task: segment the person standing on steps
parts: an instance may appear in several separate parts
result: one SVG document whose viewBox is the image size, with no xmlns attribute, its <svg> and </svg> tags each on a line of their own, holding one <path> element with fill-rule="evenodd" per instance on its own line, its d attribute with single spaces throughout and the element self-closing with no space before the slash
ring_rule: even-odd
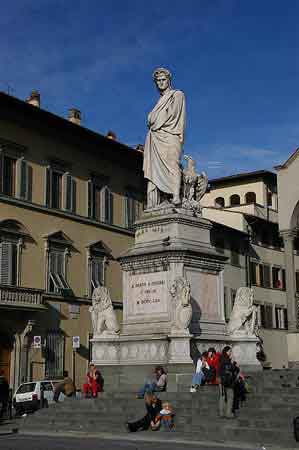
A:
<svg viewBox="0 0 299 450">
<path fill-rule="evenodd" d="M 223 350 L 220 358 L 219 367 L 219 413 L 220 417 L 230 418 L 234 418 L 233 410 L 234 392 L 234 387 L 239 373 L 239 369 L 237 365 L 232 361 L 232 350 L 230 346 L 225 346 Z"/>
</svg>

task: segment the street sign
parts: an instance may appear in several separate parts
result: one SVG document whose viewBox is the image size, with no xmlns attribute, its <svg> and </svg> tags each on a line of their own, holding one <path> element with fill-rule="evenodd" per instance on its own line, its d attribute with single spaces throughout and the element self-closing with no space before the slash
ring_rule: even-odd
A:
<svg viewBox="0 0 299 450">
<path fill-rule="evenodd" d="M 33 341 L 33 347 L 36 348 L 41 348 L 41 336 L 34 336 Z"/>
<path fill-rule="evenodd" d="M 73 336 L 73 349 L 77 349 L 80 348 L 80 337 L 78 336 Z"/>
</svg>

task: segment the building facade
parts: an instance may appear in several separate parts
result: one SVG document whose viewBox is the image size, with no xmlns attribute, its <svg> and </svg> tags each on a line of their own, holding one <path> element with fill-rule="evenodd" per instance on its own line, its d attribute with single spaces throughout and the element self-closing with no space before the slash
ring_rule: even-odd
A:
<svg viewBox="0 0 299 450">
<path fill-rule="evenodd" d="M 298 265 L 299 253 L 298 225 L 299 223 L 299 193 L 298 189 L 299 149 L 297 149 L 289 158 L 285 163 L 276 168 L 278 175 L 279 209 L 279 223 L 280 233 L 284 241 L 285 255 L 287 293 L 287 304 L 289 312 L 289 326 L 287 338 L 288 346 L 288 360 L 291 367 L 299 368 L 299 263 Z"/>
<path fill-rule="evenodd" d="M 260 329 L 260 336 L 264 342 L 264 348 L 267 358 L 263 365 L 274 368 L 287 367 L 289 363 L 288 358 L 287 339 L 290 317 L 292 313 L 288 307 L 287 296 L 287 272 L 284 242 L 280 235 L 278 224 L 278 208 L 277 179 L 276 174 L 266 171 L 259 171 L 211 180 L 208 191 L 203 199 L 203 215 L 213 221 L 212 239 L 216 248 L 227 257 L 224 273 L 224 292 L 226 316 L 228 321 L 233 306 L 237 288 L 243 286 L 251 286 L 254 291 L 254 300 L 258 310 L 258 317 Z M 295 263 L 299 268 L 299 259 L 295 256 Z"/>
<path fill-rule="evenodd" d="M 38 95 L 35 91 L 26 103 L 0 92 L 0 343 L 0 367 L 10 381 L 11 386 L 15 386 L 22 381 L 40 378 L 61 378 L 64 369 L 75 376 L 75 382 L 79 386 L 83 381 L 90 355 L 89 341 L 91 330 L 89 311 L 93 289 L 102 282 L 110 289 L 115 308 L 121 317 L 122 281 L 120 269 L 117 259 L 133 241 L 132 226 L 142 207 L 143 195 L 142 154 L 118 142 L 113 138 L 105 137 L 81 126 L 80 111 L 70 110 L 68 121 L 40 108 Z M 80 337 L 80 347 L 73 353 L 73 337 Z M 34 336 L 40 337 L 42 341 L 34 340 Z"/>
</svg>

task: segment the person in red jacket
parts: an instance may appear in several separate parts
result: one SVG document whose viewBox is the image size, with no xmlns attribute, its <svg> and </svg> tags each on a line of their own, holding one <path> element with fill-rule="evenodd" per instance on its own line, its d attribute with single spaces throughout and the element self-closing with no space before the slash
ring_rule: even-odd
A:
<svg viewBox="0 0 299 450">
<path fill-rule="evenodd" d="M 208 349 L 208 358 L 207 360 L 208 364 L 212 369 L 214 373 L 213 377 L 209 382 L 209 384 L 218 385 L 219 383 L 218 379 L 219 365 L 221 353 L 220 352 L 216 352 L 216 349 L 212 347 Z"/>
<path fill-rule="evenodd" d="M 102 392 L 103 390 L 104 380 L 99 370 L 96 369 L 95 365 L 91 363 L 89 366 L 89 370 L 86 376 L 87 380 L 87 381 L 83 386 L 83 391 L 86 399 L 90 394 L 91 392 L 92 396 L 93 397 L 97 397 L 98 392 Z"/>
</svg>

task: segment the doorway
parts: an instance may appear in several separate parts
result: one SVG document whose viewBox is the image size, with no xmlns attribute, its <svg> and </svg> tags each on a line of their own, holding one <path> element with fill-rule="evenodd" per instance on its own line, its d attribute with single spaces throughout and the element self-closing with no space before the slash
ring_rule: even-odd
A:
<svg viewBox="0 0 299 450">
<path fill-rule="evenodd" d="M 10 381 L 10 375 L 11 355 L 13 346 L 12 343 L 12 338 L 8 335 L 1 335 L 0 333 L 0 372 L 3 371 L 3 373 L 8 382 Z"/>
</svg>

